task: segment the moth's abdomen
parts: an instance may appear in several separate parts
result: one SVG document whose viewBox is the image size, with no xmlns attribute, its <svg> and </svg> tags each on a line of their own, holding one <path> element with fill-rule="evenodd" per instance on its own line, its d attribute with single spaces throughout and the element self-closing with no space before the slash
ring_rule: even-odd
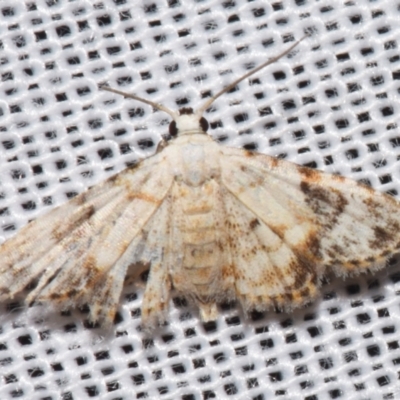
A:
<svg viewBox="0 0 400 400">
<path fill-rule="evenodd" d="M 179 204 L 182 213 L 177 228 L 180 232 L 182 249 L 182 259 L 180 271 L 176 271 L 174 282 L 178 289 L 182 278 L 186 282 L 190 282 L 192 287 L 191 290 L 196 298 L 203 302 L 207 302 L 215 296 L 215 285 L 220 279 L 220 274 L 222 262 L 222 247 L 220 243 L 221 235 L 221 216 L 219 215 L 220 209 L 218 206 L 219 194 L 219 186 L 214 180 L 210 179 L 200 186 L 194 187 L 188 186 L 184 184 L 179 184 L 180 197 Z"/>
</svg>

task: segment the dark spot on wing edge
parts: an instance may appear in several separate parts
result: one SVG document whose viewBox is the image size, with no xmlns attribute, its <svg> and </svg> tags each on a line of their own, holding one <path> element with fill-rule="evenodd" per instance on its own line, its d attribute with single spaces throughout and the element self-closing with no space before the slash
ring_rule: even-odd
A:
<svg viewBox="0 0 400 400">
<path fill-rule="evenodd" d="M 250 223 L 250 229 L 253 230 L 258 226 L 260 225 L 260 223 L 258 219 L 257 218 L 253 219 Z"/>
</svg>

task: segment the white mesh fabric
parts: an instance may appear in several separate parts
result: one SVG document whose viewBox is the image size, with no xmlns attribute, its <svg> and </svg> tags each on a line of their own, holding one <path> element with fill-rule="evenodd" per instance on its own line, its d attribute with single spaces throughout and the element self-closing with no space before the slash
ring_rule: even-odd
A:
<svg viewBox="0 0 400 400">
<path fill-rule="evenodd" d="M 369 182 L 375 189 L 400 195 L 400 136 L 397 122 L 400 105 L 400 2 L 392 0 L 320 1 L 203 0 L 101 1 L 34 0 L 25 2 L 2 0 L 0 4 L 0 234 L 4 239 L 14 234 L 24 224 L 136 161 L 153 154 L 160 139 L 168 130 L 169 116 L 140 103 L 98 90 L 102 82 L 174 108 L 185 105 L 197 108 L 209 95 L 272 55 L 276 55 L 308 31 L 314 33 L 292 53 L 238 86 L 237 90 L 219 98 L 208 115 L 211 135 L 227 145 L 252 147 L 261 152 Z M 27 309 L 21 299 L 0 305 L 0 398 L 37 400 L 118 399 L 304 399 L 400 399 L 400 300 L 400 266 L 394 261 L 380 273 L 343 280 L 333 279 L 323 287 L 321 301 L 290 314 L 270 312 L 245 318 L 236 305 L 221 305 L 221 316 L 215 323 L 201 324 L 196 311 L 179 298 L 174 298 L 168 325 L 156 331 L 151 340 L 139 330 L 142 289 L 132 285 L 124 290 L 117 324 L 109 334 L 86 325 L 85 311 L 73 310 L 69 313 L 49 312 L 38 306 Z"/>
</svg>

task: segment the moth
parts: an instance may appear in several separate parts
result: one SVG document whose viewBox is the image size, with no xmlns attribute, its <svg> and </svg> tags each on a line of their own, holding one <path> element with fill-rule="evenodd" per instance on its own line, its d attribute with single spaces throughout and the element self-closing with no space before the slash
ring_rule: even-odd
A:
<svg viewBox="0 0 400 400">
<path fill-rule="evenodd" d="M 33 281 L 37 282 L 26 297 L 26 302 L 49 302 L 64 309 L 89 304 L 90 320 L 109 325 L 114 319 L 128 269 L 138 265 L 150 265 L 141 311 L 143 325 L 150 326 L 165 320 L 172 288 L 198 306 L 202 321 L 215 320 L 218 314 L 217 302 L 237 299 L 245 310 L 263 310 L 274 307 L 291 310 L 315 299 L 319 293 L 322 278 L 330 271 L 341 277 L 383 267 L 388 256 L 400 249 L 400 204 L 393 198 L 347 178 L 329 174 L 251 151 L 218 145 L 207 133 L 208 123 L 202 115 L 217 98 L 251 75 L 289 53 L 299 41 L 282 53 L 249 72 L 211 97 L 196 111 L 186 107 L 174 112 L 161 105 L 105 86 L 103 89 L 146 103 L 172 116 L 170 128 L 171 140 L 162 142 L 155 155 L 95 186 L 29 224 L 0 247 L 0 302 L 10 300 Z"/>
</svg>

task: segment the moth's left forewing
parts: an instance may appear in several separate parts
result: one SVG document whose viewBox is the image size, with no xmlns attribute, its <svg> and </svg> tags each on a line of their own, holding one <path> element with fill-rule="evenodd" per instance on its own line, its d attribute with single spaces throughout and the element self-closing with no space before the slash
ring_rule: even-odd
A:
<svg viewBox="0 0 400 400">
<path fill-rule="evenodd" d="M 400 248 L 400 204 L 393 197 L 375 191 L 350 179 L 325 173 L 264 155 L 243 150 L 242 149 L 221 148 L 221 166 L 222 180 L 227 189 L 280 237 L 282 241 L 306 257 L 308 263 L 312 263 L 315 269 L 321 275 L 326 267 L 333 267 L 338 274 L 356 273 L 375 266 L 382 266 L 389 255 Z"/>
<path fill-rule="evenodd" d="M 29 224 L 0 248 L 0 300 L 11 298 L 25 287 L 31 281 L 38 280 L 38 285 L 28 294 L 27 301 L 41 301 L 57 304 L 63 307 L 76 306 L 86 303 L 90 303 L 92 320 L 102 319 L 109 323 L 115 313 L 127 269 L 134 259 L 138 246 L 142 240 L 143 229 L 163 202 L 172 184 L 172 177 L 164 161 L 165 156 L 161 153 L 140 163 L 137 167 L 125 170 L 105 182 L 95 186 L 72 200 Z"/>
</svg>

